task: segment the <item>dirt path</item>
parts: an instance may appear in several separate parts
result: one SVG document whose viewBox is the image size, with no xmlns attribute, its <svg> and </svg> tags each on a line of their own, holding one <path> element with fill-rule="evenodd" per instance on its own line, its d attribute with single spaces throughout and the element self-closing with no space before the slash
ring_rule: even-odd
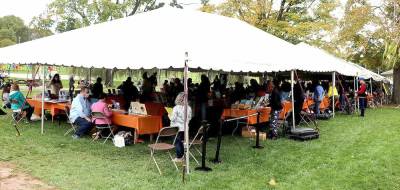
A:
<svg viewBox="0 0 400 190">
<path fill-rule="evenodd" d="M 56 190 L 56 188 L 50 186 L 33 177 L 23 173 L 16 171 L 14 166 L 8 163 L 0 162 L 0 190 Z"/>
</svg>

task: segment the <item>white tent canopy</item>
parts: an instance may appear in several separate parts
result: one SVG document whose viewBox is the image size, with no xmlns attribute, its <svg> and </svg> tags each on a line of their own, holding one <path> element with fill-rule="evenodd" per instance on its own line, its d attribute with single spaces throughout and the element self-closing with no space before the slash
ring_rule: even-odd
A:
<svg viewBox="0 0 400 190">
<path fill-rule="evenodd" d="M 314 70 L 318 70 L 328 72 L 336 72 L 346 76 L 356 76 L 357 72 L 355 71 L 353 66 L 349 65 L 346 61 L 336 57 L 330 54 L 323 50 L 309 45 L 305 43 L 301 43 L 296 46 L 297 52 L 300 58 L 299 62 L 304 63 L 308 62 L 308 64 L 302 65 L 300 70 L 309 71 Z"/>
<path fill-rule="evenodd" d="M 189 68 L 195 68 L 241 72 L 266 72 L 291 70 L 291 59 L 287 55 L 293 51 L 293 45 L 237 19 L 196 11 L 191 11 L 172 8 L 162 8 L 156 10 L 79 29 L 0 49 L 0 63 L 22 63 L 26 64 L 41 63 L 52 65 L 57 65 L 81 67 L 110 68 L 124 69 L 128 68 L 137 69 L 141 68 L 148 69 L 155 68 L 166 69 L 171 67 L 176 68 L 183 68 L 183 62 L 185 58 L 185 52 L 188 52 L 190 61 Z"/>
</svg>

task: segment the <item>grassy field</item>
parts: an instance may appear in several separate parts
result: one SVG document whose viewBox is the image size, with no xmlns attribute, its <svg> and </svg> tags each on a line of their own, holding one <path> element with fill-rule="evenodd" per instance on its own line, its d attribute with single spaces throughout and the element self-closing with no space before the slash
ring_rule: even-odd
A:
<svg viewBox="0 0 400 190">
<path fill-rule="evenodd" d="M 221 156 L 223 163 L 217 165 L 208 163 L 214 170 L 208 174 L 195 171 L 190 175 L 186 184 L 182 183 L 181 174 L 175 171 L 171 163 L 165 156 L 159 155 L 158 159 L 164 175 L 160 176 L 152 163 L 146 167 L 149 159 L 149 152 L 145 144 L 136 145 L 120 149 L 115 147 L 110 142 L 104 145 L 99 142 L 91 142 L 89 138 L 73 141 L 70 136 L 62 136 L 67 128 L 66 124 L 60 126 L 47 122 L 45 135 L 40 134 L 39 123 L 22 126 L 22 136 L 16 137 L 8 116 L 0 116 L 0 161 L 10 162 L 18 166 L 19 170 L 26 172 L 44 181 L 61 189 L 113 189 L 117 190 L 128 189 L 308 189 L 400 189 L 400 109 L 383 108 L 367 111 L 367 117 L 363 119 L 356 116 L 339 116 L 329 121 L 321 121 L 321 139 L 305 142 L 301 142 L 284 139 L 273 141 L 268 140 L 262 142 L 264 149 L 258 150 L 249 147 L 255 143 L 246 138 L 225 136 L 223 140 Z M 208 158 L 214 157 L 215 145 L 215 139 L 210 142 L 208 149 Z M 268 186 L 268 181 L 272 178 L 276 179 L 277 183 L 275 187 Z"/>
</svg>

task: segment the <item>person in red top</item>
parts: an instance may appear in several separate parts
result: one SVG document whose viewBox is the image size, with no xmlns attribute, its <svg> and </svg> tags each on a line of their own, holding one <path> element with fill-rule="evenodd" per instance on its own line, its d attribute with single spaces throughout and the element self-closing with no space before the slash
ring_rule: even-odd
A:
<svg viewBox="0 0 400 190">
<path fill-rule="evenodd" d="M 367 103 L 366 97 L 366 93 L 367 87 L 363 78 L 360 78 L 360 87 L 358 91 L 357 90 L 357 95 L 359 98 L 359 107 L 361 112 L 360 116 L 363 117 L 364 117 L 366 105 Z"/>
</svg>

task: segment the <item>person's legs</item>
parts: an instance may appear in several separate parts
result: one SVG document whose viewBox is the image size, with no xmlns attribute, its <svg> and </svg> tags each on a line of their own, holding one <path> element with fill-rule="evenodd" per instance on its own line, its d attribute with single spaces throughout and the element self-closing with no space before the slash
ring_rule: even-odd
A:
<svg viewBox="0 0 400 190">
<path fill-rule="evenodd" d="M 74 124 L 78 126 L 79 127 L 75 134 L 76 135 L 80 137 L 82 136 L 89 131 L 92 127 L 92 123 L 88 122 L 86 119 L 78 117 L 75 121 Z"/>
<path fill-rule="evenodd" d="M 34 108 L 30 106 L 29 107 L 24 109 L 24 110 L 26 113 L 26 117 L 28 121 L 31 121 L 31 117 L 34 111 Z"/>
<path fill-rule="evenodd" d="M 201 103 L 201 117 L 202 121 L 206 120 L 207 118 L 207 103 L 203 103 L 205 102 Z"/>
<path fill-rule="evenodd" d="M 321 102 L 319 101 L 315 101 L 314 109 L 314 113 L 317 115 L 320 115 L 320 106 Z"/>
<path fill-rule="evenodd" d="M 279 111 L 275 110 L 272 110 L 271 113 L 270 119 L 270 123 L 271 137 L 273 138 L 277 138 L 278 136 L 278 131 L 277 126 L 279 115 Z"/>
<path fill-rule="evenodd" d="M 184 147 L 183 142 L 184 138 L 183 140 L 184 133 L 181 131 L 180 133 L 179 131 L 177 138 L 175 142 L 176 153 L 176 157 L 180 159 L 181 158 L 183 157 L 184 153 Z"/>
<path fill-rule="evenodd" d="M 366 98 L 361 97 L 359 98 L 360 110 L 361 114 L 359 115 L 362 117 L 364 117 L 366 104 Z"/>
</svg>

